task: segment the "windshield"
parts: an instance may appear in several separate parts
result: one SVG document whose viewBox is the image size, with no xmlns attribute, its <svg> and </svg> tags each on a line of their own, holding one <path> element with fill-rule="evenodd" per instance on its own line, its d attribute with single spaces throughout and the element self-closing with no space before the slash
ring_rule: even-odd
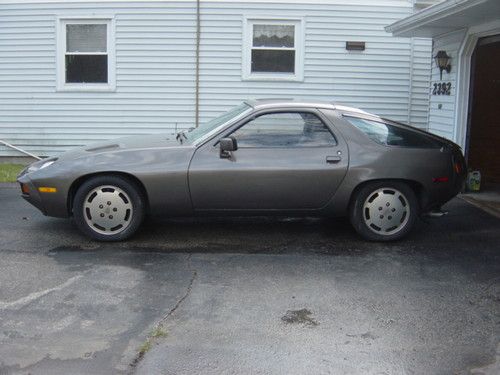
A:
<svg viewBox="0 0 500 375">
<path fill-rule="evenodd" d="M 186 139 L 191 143 L 199 142 L 207 138 L 216 132 L 220 128 L 232 120 L 240 116 L 251 109 L 250 105 L 243 103 L 235 107 L 230 110 L 206 123 L 201 125 L 197 128 L 195 128 L 188 132 L 184 133 Z"/>
</svg>

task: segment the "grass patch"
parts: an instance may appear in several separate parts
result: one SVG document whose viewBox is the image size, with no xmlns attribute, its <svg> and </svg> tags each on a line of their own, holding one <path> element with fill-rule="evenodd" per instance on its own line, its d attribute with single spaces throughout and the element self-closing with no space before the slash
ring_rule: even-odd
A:
<svg viewBox="0 0 500 375">
<path fill-rule="evenodd" d="M 0 182 L 15 182 L 17 176 L 24 167 L 23 165 L 19 164 L 0 164 Z"/>
<path fill-rule="evenodd" d="M 138 350 L 138 354 L 139 358 L 141 358 L 152 348 L 154 340 L 162 337 L 166 337 L 167 336 L 167 332 L 160 326 L 160 327 L 155 328 L 150 334 L 147 340 L 140 346 Z"/>
<path fill-rule="evenodd" d="M 142 357 L 143 356 L 151 349 L 152 345 L 151 340 L 148 339 L 147 341 L 142 344 L 138 351 L 140 356 Z"/>
<path fill-rule="evenodd" d="M 161 327 L 157 327 L 156 329 L 151 332 L 150 337 L 153 338 L 158 338 L 167 336 L 167 332 Z"/>
</svg>

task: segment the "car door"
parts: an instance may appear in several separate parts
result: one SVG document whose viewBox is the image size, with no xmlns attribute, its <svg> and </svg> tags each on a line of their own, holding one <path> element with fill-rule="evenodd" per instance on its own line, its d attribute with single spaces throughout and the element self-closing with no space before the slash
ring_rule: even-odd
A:
<svg viewBox="0 0 500 375">
<path fill-rule="evenodd" d="M 194 210 L 273 210 L 318 209 L 326 205 L 333 196 L 346 173 L 348 165 L 348 150 L 344 140 L 337 134 L 333 133 L 331 126 L 319 111 L 308 109 L 302 110 L 278 110 L 261 112 L 227 130 L 197 149 L 192 159 L 189 170 L 189 186 Z M 231 158 L 221 158 L 218 140 L 229 135 L 238 141 L 238 150 L 231 152 Z"/>
</svg>

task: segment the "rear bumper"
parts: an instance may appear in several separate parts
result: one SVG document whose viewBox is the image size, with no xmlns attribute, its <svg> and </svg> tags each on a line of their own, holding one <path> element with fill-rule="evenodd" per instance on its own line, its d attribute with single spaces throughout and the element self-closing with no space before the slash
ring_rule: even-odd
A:
<svg viewBox="0 0 500 375">
<path fill-rule="evenodd" d="M 427 201 L 422 206 L 422 211 L 425 212 L 438 208 L 456 196 L 463 190 L 466 178 L 466 163 L 458 147 L 454 151 L 449 173 L 450 177 L 449 181 L 445 182 L 437 182 L 430 186 L 428 190 Z M 458 161 L 460 165 L 460 169 L 456 170 L 455 164 Z"/>
<path fill-rule="evenodd" d="M 427 207 L 423 210 L 424 212 L 432 210 L 438 208 L 448 202 L 462 191 L 463 185 L 465 180 L 461 178 L 457 178 L 456 180 L 450 183 L 450 185 L 441 187 L 435 190 L 431 196 L 428 203 Z"/>
</svg>

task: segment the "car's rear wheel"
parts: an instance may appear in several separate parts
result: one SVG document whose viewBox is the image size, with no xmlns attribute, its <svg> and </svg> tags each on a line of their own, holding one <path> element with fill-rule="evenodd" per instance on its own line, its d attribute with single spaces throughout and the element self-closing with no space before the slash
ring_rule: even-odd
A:
<svg viewBox="0 0 500 375">
<path fill-rule="evenodd" d="M 418 216 L 419 207 L 417 198 L 413 190 L 405 183 L 393 181 L 381 181 L 370 183 L 361 188 L 356 194 L 350 208 L 350 219 L 353 226 L 358 233 L 365 239 L 376 241 L 388 241 L 400 239 L 409 233 L 414 225 Z"/>
<path fill-rule="evenodd" d="M 73 207 L 74 219 L 79 229 L 93 239 L 101 241 L 118 241 L 127 239 L 137 231 L 144 217 L 145 209 L 144 199 L 139 188 L 131 180 L 118 176 L 97 176 L 86 181 L 80 186 L 75 195 Z"/>
</svg>

